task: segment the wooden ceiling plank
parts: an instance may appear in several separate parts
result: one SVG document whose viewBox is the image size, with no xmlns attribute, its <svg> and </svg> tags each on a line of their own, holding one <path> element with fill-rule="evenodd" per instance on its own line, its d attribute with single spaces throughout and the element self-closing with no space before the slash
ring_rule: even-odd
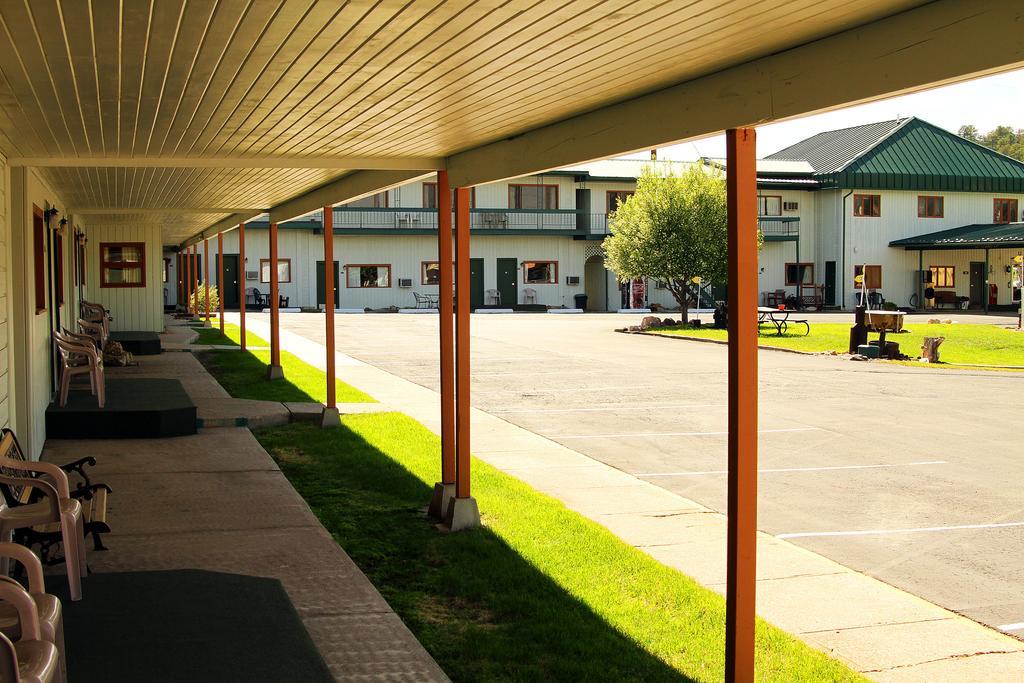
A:
<svg viewBox="0 0 1024 683">
<path fill-rule="evenodd" d="M 140 95 L 139 112 L 131 149 L 133 155 L 147 152 L 150 148 L 157 120 L 166 97 L 172 101 L 177 94 L 176 90 L 168 96 L 167 87 L 179 41 L 185 29 L 192 30 L 194 25 L 184 25 L 187 3 L 183 0 L 159 0 L 154 6 L 149 39 L 146 48 L 146 63 Z M 194 12 L 187 15 L 192 18 L 198 14 Z M 191 36 L 184 39 L 190 40 Z"/>
<path fill-rule="evenodd" d="M 147 66 L 148 44 L 153 27 L 151 23 L 155 0 L 138 0 L 134 2 L 123 3 L 120 21 L 120 52 L 119 113 L 117 150 L 118 154 L 131 154 L 134 149 L 134 142 L 137 136 L 138 119 L 142 102 L 142 94 Z"/>
</svg>

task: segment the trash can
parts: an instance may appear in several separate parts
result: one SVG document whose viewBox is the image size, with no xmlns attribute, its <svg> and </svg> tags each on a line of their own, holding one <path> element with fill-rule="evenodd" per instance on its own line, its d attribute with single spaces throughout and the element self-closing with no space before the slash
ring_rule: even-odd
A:
<svg viewBox="0 0 1024 683">
<path fill-rule="evenodd" d="M 587 307 L 588 297 L 586 294 L 574 294 L 575 307 L 585 311 Z"/>
</svg>

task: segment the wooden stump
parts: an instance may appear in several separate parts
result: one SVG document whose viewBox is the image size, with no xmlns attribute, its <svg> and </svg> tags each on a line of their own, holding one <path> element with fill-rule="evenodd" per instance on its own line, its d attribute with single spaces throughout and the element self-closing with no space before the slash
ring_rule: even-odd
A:
<svg viewBox="0 0 1024 683">
<path fill-rule="evenodd" d="M 939 346 L 945 341 L 945 337 L 925 337 L 923 341 L 922 350 L 922 357 L 928 360 L 928 362 L 933 363 L 939 362 Z"/>
</svg>

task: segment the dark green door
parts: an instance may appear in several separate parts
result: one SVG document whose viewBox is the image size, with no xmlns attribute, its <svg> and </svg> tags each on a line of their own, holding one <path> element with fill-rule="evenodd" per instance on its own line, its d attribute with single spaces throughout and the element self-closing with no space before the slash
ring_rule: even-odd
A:
<svg viewBox="0 0 1024 683">
<path fill-rule="evenodd" d="M 510 308 L 518 304 L 517 288 L 517 272 L 518 260 L 515 258 L 497 258 L 497 288 L 500 295 L 500 305 L 506 308 Z"/>
<path fill-rule="evenodd" d="M 824 293 L 826 305 L 832 306 L 836 305 L 836 267 L 837 263 L 834 261 L 825 261 L 825 286 Z"/>
<path fill-rule="evenodd" d="M 223 259 L 223 265 L 224 283 L 219 283 L 219 292 L 224 303 L 224 307 L 228 309 L 239 308 L 238 254 L 224 254 Z"/>
<path fill-rule="evenodd" d="M 471 310 L 475 310 L 484 306 L 484 260 L 479 258 L 470 258 L 470 304 Z"/>
<path fill-rule="evenodd" d="M 325 293 L 325 276 L 324 261 L 316 261 L 316 268 L 317 306 L 325 305 L 326 300 Z M 334 260 L 334 306 L 336 310 L 339 306 L 339 290 L 338 286 L 339 268 L 339 262 Z"/>
</svg>

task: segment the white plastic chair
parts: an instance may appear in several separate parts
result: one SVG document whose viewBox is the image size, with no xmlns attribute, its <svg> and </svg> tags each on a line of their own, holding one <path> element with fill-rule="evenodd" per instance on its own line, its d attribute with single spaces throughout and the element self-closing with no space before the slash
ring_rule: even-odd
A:
<svg viewBox="0 0 1024 683">
<path fill-rule="evenodd" d="M 59 659 L 59 681 L 66 681 L 66 662 L 61 602 L 57 597 L 46 593 L 42 565 L 38 557 L 27 547 L 13 543 L 0 543 L 0 557 L 17 561 L 24 566 L 28 580 L 28 591 L 35 603 L 41 631 L 41 639 L 51 643 L 57 648 Z M 0 632 L 14 643 L 20 640 L 22 635 L 20 618 L 15 607 L 11 603 L 0 602 Z M 7 576 L 0 576 L 0 580 L 7 581 L 21 588 L 19 583 Z"/>
<path fill-rule="evenodd" d="M 58 680 L 60 673 L 60 657 L 57 647 L 43 638 L 36 604 L 32 596 L 20 586 L 12 582 L 0 581 L 0 600 L 11 604 L 17 612 L 19 623 L 20 637 L 15 641 L 0 633 L 0 680 L 13 683 L 52 683 Z"/>
<path fill-rule="evenodd" d="M 486 298 L 489 305 L 501 305 L 501 294 L 499 290 L 495 289 L 487 289 L 486 292 Z"/>
<path fill-rule="evenodd" d="M 50 463 L 20 460 L 10 455 L 16 446 L 13 434 L 7 432 L 0 441 L 0 476 L 6 507 L 0 510 L 0 540 L 10 541 L 17 530 L 52 524 L 59 524 L 71 599 L 75 601 L 82 599 L 81 578 L 87 575 L 83 511 L 79 501 L 71 498 L 67 474 L 59 467 Z M 42 498 L 32 502 L 32 490 L 40 491 Z M 48 476 L 48 482 L 32 475 Z"/>
<path fill-rule="evenodd" d="M 524 288 L 524 304 L 537 304 L 537 293 L 535 289 L 531 288 Z"/>
<path fill-rule="evenodd" d="M 99 407 L 105 407 L 105 377 L 102 357 L 94 345 L 79 339 L 54 331 L 53 337 L 58 349 L 61 359 L 60 387 L 58 403 L 62 408 L 66 405 L 72 378 L 77 375 L 89 375 L 92 394 L 97 397 Z"/>
</svg>

